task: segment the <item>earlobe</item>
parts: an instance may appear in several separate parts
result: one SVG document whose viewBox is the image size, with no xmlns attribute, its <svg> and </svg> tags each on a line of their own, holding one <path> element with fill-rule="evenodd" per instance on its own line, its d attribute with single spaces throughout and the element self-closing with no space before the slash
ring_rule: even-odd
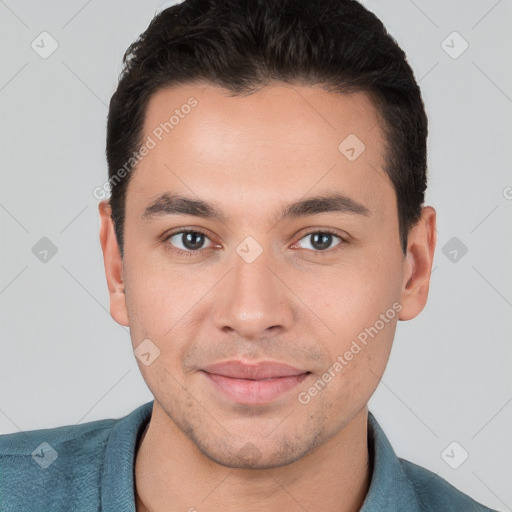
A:
<svg viewBox="0 0 512 512">
<path fill-rule="evenodd" d="M 431 272 L 436 242 L 436 213 L 433 207 L 427 206 L 422 209 L 421 218 L 410 231 L 408 239 L 408 249 L 403 264 L 403 279 L 401 299 L 402 309 L 399 315 L 399 320 L 409 320 L 415 317 L 424 309 L 428 296 Z"/>
<path fill-rule="evenodd" d="M 129 326 L 129 321 L 126 302 L 124 276 L 123 275 L 123 262 L 115 234 L 114 224 L 111 217 L 111 207 L 107 199 L 100 202 L 98 207 L 100 216 L 100 231 L 99 236 L 103 254 L 105 272 L 110 298 L 110 312 L 115 321 L 124 326 Z"/>
</svg>

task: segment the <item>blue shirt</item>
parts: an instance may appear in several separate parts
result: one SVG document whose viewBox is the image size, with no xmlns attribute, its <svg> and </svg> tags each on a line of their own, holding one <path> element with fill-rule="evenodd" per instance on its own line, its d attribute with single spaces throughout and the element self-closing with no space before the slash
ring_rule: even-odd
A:
<svg viewBox="0 0 512 512">
<path fill-rule="evenodd" d="M 139 407 L 123 418 L 99 420 L 82 424 L 8 434 L 0 436 L 0 512 L 52 511 L 105 512 L 135 512 L 134 467 L 136 451 L 142 434 L 151 416 L 153 400 Z M 360 512 L 446 512 L 475 512 L 492 511 L 464 494 L 435 474 L 417 465 L 397 457 L 387 438 L 373 415 L 368 413 L 368 438 L 370 455 L 373 467 L 369 491 Z"/>
</svg>

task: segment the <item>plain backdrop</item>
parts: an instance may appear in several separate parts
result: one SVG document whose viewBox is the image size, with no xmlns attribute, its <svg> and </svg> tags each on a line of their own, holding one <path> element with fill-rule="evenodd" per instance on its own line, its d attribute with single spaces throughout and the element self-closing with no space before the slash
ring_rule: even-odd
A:
<svg viewBox="0 0 512 512">
<path fill-rule="evenodd" d="M 108 178 L 104 154 L 107 105 L 115 89 L 124 50 L 144 30 L 155 13 L 172 3 L 143 0 L 4 1 L 0 2 L 1 27 L 0 106 L 1 175 L 0 200 L 1 243 L 0 306 L 1 310 L 0 401 L 0 433 L 6 433 L 121 417 L 153 398 L 140 375 L 131 347 L 128 329 L 116 324 L 109 314 L 109 301 L 98 234 L 99 218 L 93 190 Z M 512 385 L 511 369 L 512 297 L 512 174 L 512 66 L 512 5 L 509 1 L 375 0 L 363 3 L 378 15 L 406 52 L 422 89 L 430 123 L 429 148 L 429 188 L 426 201 L 438 211 L 438 239 L 428 305 L 417 319 L 399 323 L 389 364 L 369 406 L 388 436 L 398 455 L 432 470 L 479 501 L 501 511 L 512 510 Z"/>
</svg>

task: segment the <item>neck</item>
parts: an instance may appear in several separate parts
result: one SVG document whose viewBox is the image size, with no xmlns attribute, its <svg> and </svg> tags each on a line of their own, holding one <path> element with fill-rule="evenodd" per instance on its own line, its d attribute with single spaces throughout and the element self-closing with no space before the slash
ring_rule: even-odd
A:
<svg viewBox="0 0 512 512">
<path fill-rule="evenodd" d="M 155 400 L 151 420 L 141 439 L 135 462 L 136 512 L 161 512 L 175 510 L 219 512 L 229 510 L 265 511 L 270 512 L 286 510 L 291 512 L 300 511 L 318 512 L 322 511 L 351 512 L 359 511 L 367 494 L 371 477 L 371 470 L 367 442 L 367 409 L 363 408 L 344 428 L 323 445 L 301 459 L 286 466 L 268 469 L 241 469 L 222 466 L 212 461 L 199 451 L 158 405 Z"/>
</svg>

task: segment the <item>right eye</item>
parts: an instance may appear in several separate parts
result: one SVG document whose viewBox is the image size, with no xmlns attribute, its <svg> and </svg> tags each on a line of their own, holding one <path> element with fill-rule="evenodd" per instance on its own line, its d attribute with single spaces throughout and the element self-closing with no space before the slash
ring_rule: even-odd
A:
<svg viewBox="0 0 512 512">
<path fill-rule="evenodd" d="M 164 242 L 170 250 L 179 254 L 190 256 L 197 254 L 202 250 L 205 239 L 209 239 L 205 233 L 197 229 L 193 230 L 189 229 L 184 230 L 182 228 L 180 231 L 176 231 L 165 237 Z M 177 246 L 177 250 L 172 248 Z"/>
</svg>

